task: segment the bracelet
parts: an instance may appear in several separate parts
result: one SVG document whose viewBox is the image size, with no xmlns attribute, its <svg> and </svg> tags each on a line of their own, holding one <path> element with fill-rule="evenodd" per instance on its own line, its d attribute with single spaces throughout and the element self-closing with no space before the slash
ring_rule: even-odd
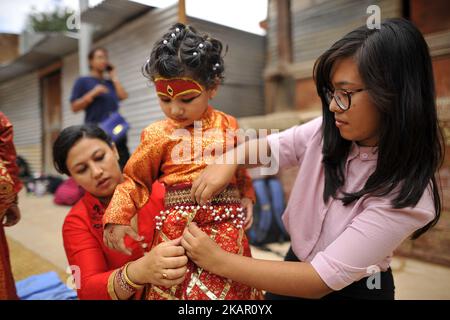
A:
<svg viewBox="0 0 450 320">
<path fill-rule="evenodd" d="M 135 293 L 136 289 L 129 285 L 125 280 L 123 276 L 123 268 L 120 268 L 116 273 L 117 282 L 118 282 L 121 289 L 128 293 L 133 294 Z"/>
<path fill-rule="evenodd" d="M 117 291 L 115 287 L 116 285 L 116 281 L 118 284 L 117 274 L 119 270 L 120 269 L 117 269 L 113 271 L 108 278 L 107 289 L 109 295 L 112 301 L 113 300 L 119 300 L 119 298 L 117 296 L 116 291 Z"/>
<path fill-rule="evenodd" d="M 129 265 L 131 262 L 129 262 L 123 267 L 123 271 L 122 273 L 124 278 L 128 285 L 129 285 L 135 289 L 135 290 L 139 290 L 143 288 L 145 286 L 142 284 L 137 284 L 129 279 L 127 272 L 127 269 Z"/>
</svg>

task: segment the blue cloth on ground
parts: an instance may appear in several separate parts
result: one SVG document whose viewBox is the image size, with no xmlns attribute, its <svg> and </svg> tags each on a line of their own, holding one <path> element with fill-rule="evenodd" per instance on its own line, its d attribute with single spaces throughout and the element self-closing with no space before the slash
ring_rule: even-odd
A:
<svg viewBox="0 0 450 320">
<path fill-rule="evenodd" d="M 22 300 L 70 300 L 77 299 L 77 295 L 76 291 L 66 286 L 60 279 L 57 273 L 53 271 L 45 273 L 31 276 L 23 280 L 16 282 L 16 288 L 18 296 Z"/>
</svg>

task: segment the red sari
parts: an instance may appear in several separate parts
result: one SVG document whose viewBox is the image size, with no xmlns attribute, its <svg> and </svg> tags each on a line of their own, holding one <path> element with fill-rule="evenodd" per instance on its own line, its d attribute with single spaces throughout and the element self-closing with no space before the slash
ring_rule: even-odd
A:
<svg viewBox="0 0 450 320">
<path fill-rule="evenodd" d="M 104 206 L 97 198 L 86 192 L 82 199 L 71 209 L 65 220 L 63 227 L 63 234 L 64 246 L 68 261 L 71 267 L 79 299 L 84 300 L 104 300 L 117 299 L 113 289 L 113 283 L 115 271 L 126 263 L 137 259 L 143 256 L 144 252 L 140 244 L 127 236 L 124 243 L 133 251 L 131 256 L 126 255 L 110 249 L 103 244 L 103 237 L 102 218 L 105 210 Z M 152 242 L 154 230 L 154 217 L 163 207 L 164 188 L 162 184 L 156 183 L 152 186 L 154 191 L 148 202 L 139 212 L 137 218 L 139 235 L 143 235 L 147 244 Z M 139 298 L 141 293 L 139 292 L 132 298 Z"/>
<path fill-rule="evenodd" d="M 7 210 L 14 202 L 22 186 L 22 184 L 18 178 L 18 168 L 16 162 L 16 153 L 13 142 L 13 129 L 12 125 L 4 114 L 0 112 L 0 222 L 3 222 L 3 218 Z M 18 299 L 10 263 L 8 247 L 4 230 L 3 224 L 0 224 L 0 300 L 5 300 Z"/>
</svg>

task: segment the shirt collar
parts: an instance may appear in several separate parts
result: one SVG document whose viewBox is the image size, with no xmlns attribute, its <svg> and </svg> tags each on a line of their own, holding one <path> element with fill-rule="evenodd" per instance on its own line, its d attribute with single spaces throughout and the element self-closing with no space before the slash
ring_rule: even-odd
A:
<svg viewBox="0 0 450 320">
<path fill-rule="evenodd" d="M 86 191 L 84 197 L 83 196 L 83 201 L 87 207 L 89 209 L 90 213 L 103 214 L 106 208 L 99 199 L 94 196 L 93 195 Z"/>
<path fill-rule="evenodd" d="M 357 157 L 359 157 L 360 160 L 365 161 L 377 160 L 378 156 L 378 146 L 374 147 L 370 147 L 362 146 L 358 145 L 356 142 L 352 142 L 350 152 L 347 160 L 351 160 Z"/>
</svg>

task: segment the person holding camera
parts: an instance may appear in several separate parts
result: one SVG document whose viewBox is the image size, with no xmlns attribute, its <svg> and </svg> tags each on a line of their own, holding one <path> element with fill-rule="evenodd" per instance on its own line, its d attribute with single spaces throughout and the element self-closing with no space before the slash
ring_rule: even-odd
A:
<svg viewBox="0 0 450 320">
<path fill-rule="evenodd" d="M 79 77 L 75 82 L 70 99 L 72 111 L 77 112 L 85 110 L 85 123 L 99 125 L 106 120 L 113 114 L 118 112 L 119 106 L 119 101 L 126 99 L 129 96 L 118 79 L 115 67 L 109 63 L 107 49 L 99 47 L 91 50 L 88 56 L 90 71 L 90 75 Z M 119 153 L 120 158 L 119 162 L 122 169 L 124 167 L 130 155 L 127 145 L 127 137 L 125 133 L 119 140 L 114 140 Z"/>
</svg>

